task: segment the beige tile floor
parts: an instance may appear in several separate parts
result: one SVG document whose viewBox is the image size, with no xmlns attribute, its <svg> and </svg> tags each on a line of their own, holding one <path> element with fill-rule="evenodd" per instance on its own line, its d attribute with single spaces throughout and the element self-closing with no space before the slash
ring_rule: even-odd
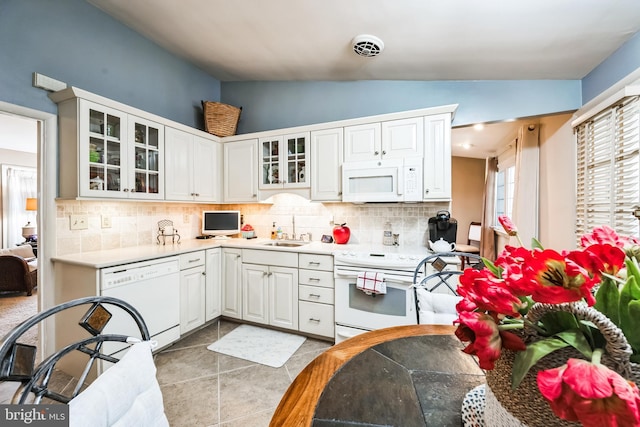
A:
<svg viewBox="0 0 640 427">
<path fill-rule="evenodd" d="M 328 342 L 308 338 L 290 359 L 280 368 L 273 368 L 211 351 L 206 347 L 240 325 L 224 320 L 220 320 L 184 338 L 172 346 L 156 354 L 157 377 L 162 390 L 166 415 L 172 427 L 257 427 L 268 426 L 271 418 L 282 396 L 290 384 L 300 371 L 318 355 L 331 346 Z"/>
</svg>

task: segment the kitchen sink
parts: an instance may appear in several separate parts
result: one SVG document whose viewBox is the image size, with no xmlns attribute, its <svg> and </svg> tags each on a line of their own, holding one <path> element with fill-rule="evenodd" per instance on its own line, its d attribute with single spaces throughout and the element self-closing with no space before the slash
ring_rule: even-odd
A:
<svg viewBox="0 0 640 427">
<path fill-rule="evenodd" d="M 290 247 L 297 247 L 305 245 L 309 243 L 310 242 L 300 241 L 275 241 L 271 242 L 267 242 L 262 245 L 269 246 Z"/>
</svg>

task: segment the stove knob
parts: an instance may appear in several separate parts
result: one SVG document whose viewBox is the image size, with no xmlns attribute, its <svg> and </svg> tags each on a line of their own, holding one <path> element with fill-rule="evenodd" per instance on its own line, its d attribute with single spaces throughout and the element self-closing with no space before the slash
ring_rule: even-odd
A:
<svg viewBox="0 0 640 427">
<path fill-rule="evenodd" d="M 349 255 L 355 257 L 356 255 L 356 253 L 354 252 L 350 252 Z"/>
<path fill-rule="evenodd" d="M 400 259 L 405 259 L 405 255 L 400 254 L 398 257 Z"/>
</svg>

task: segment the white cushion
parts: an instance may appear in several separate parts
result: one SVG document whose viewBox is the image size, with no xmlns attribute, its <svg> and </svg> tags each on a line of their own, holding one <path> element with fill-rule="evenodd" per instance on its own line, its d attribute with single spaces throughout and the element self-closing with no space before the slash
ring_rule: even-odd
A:
<svg viewBox="0 0 640 427">
<path fill-rule="evenodd" d="M 461 300 L 461 297 L 449 294 L 431 292 L 417 287 L 416 292 L 418 301 L 419 313 L 419 320 L 420 324 L 441 324 L 452 325 L 457 318 L 456 304 Z"/>
<path fill-rule="evenodd" d="M 164 412 L 163 400 L 160 388 L 156 378 L 156 369 L 153 359 L 149 342 L 141 342 L 132 346 L 121 360 L 103 373 L 85 390 L 69 402 L 69 409 L 70 427 L 91 427 L 112 426 L 127 427 L 131 426 L 142 427 L 168 427 L 169 423 Z"/>
</svg>

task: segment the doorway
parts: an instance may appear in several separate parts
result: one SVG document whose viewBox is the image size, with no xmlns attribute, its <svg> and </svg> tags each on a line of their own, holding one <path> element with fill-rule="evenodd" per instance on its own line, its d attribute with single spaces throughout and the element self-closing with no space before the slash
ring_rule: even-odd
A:
<svg viewBox="0 0 640 427">
<path fill-rule="evenodd" d="M 36 132 L 36 160 L 38 213 L 36 223 L 38 234 L 38 272 L 37 311 L 54 306 L 54 295 L 52 291 L 55 279 L 51 262 L 51 257 L 55 255 L 56 229 L 56 212 L 55 199 L 57 192 L 57 175 L 56 171 L 57 153 L 57 115 L 0 101 L 0 114 L 23 120 L 31 124 L 35 124 Z M 39 348 L 43 349 L 45 354 L 54 348 L 53 336 L 54 326 L 50 321 L 39 332 Z"/>
</svg>

